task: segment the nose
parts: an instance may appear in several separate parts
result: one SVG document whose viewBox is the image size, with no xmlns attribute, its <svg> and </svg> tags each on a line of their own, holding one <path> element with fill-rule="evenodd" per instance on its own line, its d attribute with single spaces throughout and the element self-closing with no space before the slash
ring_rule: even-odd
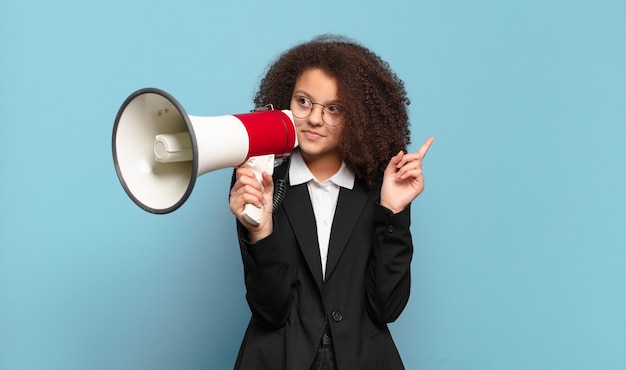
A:
<svg viewBox="0 0 626 370">
<path fill-rule="evenodd" d="M 318 126 L 323 124 L 323 110 L 324 106 L 321 105 L 316 103 L 313 103 L 312 111 L 311 112 L 308 118 L 308 122 L 313 125 L 318 125 Z M 319 105 L 319 107 L 315 106 Z"/>
</svg>

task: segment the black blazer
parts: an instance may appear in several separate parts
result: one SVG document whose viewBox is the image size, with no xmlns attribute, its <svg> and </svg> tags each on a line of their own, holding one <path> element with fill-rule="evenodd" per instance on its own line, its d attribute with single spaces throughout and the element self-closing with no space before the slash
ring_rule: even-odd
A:
<svg viewBox="0 0 626 370">
<path fill-rule="evenodd" d="M 332 336 L 338 370 L 405 369 L 386 324 L 397 319 L 408 301 L 410 289 L 410 265 L 413 249 L 410 231 L 410 207 L 395 215 L 378 203 L 380 190 L 369 192 L 362 182 L 356 181 L 353 190 L 341 188 L 331 233 L 325 281 L 322 275 L 315 219 L 306 184 L 288 187 L 281 206 L 274 213 L 274 229 L 271 235 L 253 245 L 248 242 L 246 229 L 238 222 L 238 232 L 247 292 L 246 298 L 252 313 L 235 365 L 235 369 L 274 370 L 309 370 L 324 329 L 328 326 Z M 275 178 L 286 171 L 284 164 L 275 171 Z"/>
</svg>

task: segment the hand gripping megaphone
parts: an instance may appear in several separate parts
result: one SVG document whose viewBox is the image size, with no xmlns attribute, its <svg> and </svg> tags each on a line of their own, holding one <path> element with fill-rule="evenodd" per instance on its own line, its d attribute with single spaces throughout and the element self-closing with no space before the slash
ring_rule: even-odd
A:
<svg viewBox="0 0 626 370">
<path fill-rule="evenodd" d="M 150 213 L 163 214 L 176 210 L 187 200 L 192 191 L 197 177 L 214 170 L 238 166 L 246 162 L 254 169 L 258 179 L 263 171 L 272 173 L 275 162 L 288 156 L 298 144 L 292 115 L 289 110 L 275 110 L 271 108 L 246 113 L 211 117 L 187 115 L 180 103 L 165 91 L 153 88 L 144 88 L 134 92 L 124 101 L 115 119 L 112 140 L 113 159 L 118 177 L 126 193 L 139 207 Z M 253 224 L 259 224 L 263 210 L 248 204 L 243 217 Z"/>
</svg>

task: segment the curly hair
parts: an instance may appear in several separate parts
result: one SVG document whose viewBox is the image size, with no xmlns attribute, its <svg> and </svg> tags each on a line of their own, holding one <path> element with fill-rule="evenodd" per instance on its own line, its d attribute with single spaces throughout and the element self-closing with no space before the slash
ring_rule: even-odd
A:
<svg viewBox="0 0 626 370">
<path fill-rule="evenodd" d="M 304 71 L 312 69 L 320 69 L 336 80 L 338 87 L 338 97 L 345 112 L 342 132 L 338 149 L 345 162 L 355 173 L 356 177 L 362 179 L 370 189 L 380 184 L 388 161 L 401 150 L 405 150 L 410 143 L 410 132 L 407 107 L 410 103 L 403 83 L 390 68 L 388 63 L 368 49 L 348 38 L 336 35 L 321 35 L 308 42 L 296 46 L 281 54 L 268 68 L 254 97 L 255 106 L 264 106 L 271 104 L 277 109 L 289 109 L 294 86 Z"/>
</svg>

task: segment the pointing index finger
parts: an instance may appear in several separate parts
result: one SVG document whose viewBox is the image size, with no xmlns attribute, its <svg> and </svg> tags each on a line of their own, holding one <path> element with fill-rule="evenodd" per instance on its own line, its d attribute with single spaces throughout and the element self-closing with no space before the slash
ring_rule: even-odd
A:
<svg viewBox="0 0 626 370">
<path fill-rule="evenodd" d="M 435 136 L 432 136 L 428 138 L 420 148 L 417 153 L 419 154 L 422 159 L 426 156 L 427 153 L 435 138 L 433 137 Z"/>
</svg>

